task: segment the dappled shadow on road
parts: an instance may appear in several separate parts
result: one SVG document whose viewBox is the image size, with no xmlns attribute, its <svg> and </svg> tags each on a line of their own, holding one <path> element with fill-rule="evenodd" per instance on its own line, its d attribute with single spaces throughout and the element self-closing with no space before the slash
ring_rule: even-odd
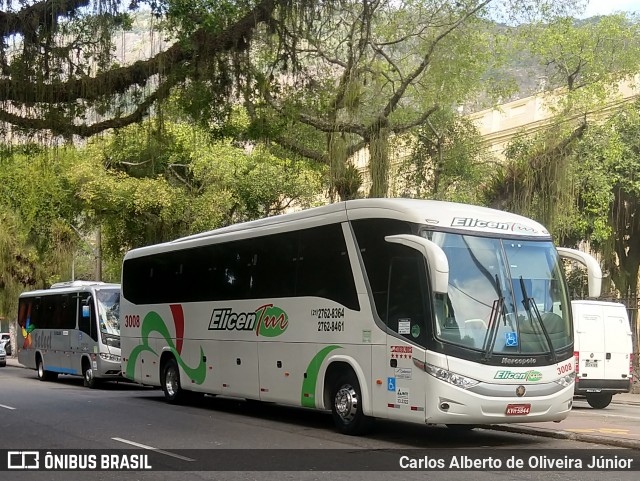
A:
<svg viewBox="0 0 640 481">
<path fill-rule="evenodd" d="M 97 391 L 150 391 L 155 388 L 141 385 L 130 381 L 124 380 L 112 381 L 102 381 L 92 390 Z M 69 375 L 59 375 L 56 381 L 47 381 L 43 383 L 53 388 L 58 387 L 76 387 L 84 389 L 89 389 L 84 386 L 83 378 L 79 376 Z M 33 373 L 33 382 L 42 382 L 37 377 L 34 370 Z"/>
</svg>

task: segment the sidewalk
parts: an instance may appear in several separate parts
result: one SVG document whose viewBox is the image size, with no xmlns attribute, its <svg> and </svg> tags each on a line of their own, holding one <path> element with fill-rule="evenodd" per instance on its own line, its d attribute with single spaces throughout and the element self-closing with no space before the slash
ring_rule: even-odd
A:
<svg viewBox="0 0 640 481">
<path fill-rule="evenodd" d="M 612 403 L 624 404 L 635 405 L 640 405 L 640 394 L 626 393 L 621 393 L 613 396 Z"/>
<path fill-rule="evenodd" d="M 7 356 L 6 359 L 7 366 L 20 367 L 24 367 L 20 364 L 19 363 L 17 357 L 9 356 Z"/>
<path fill-rule="evenodd" d="M 582 429 L 574 430 L 570 429 L 565 420 L 563 427 L 563 423 L 550 423 L 512 424 L 497 425 L 487 426 L 485 429 L 539 436 L 593 443 L 615 447 L 640 450 L 640 438 L 634 437 L 620 433 L 616 433 L 614 428 L 610 433 L 599 433 L 594 429 Z M 622 404 L 627 405 L 640 406 L 640 394 L 622 393 L 613 396 L 612 404 Z M 18 362 L 17 357 L 7 357 L 7 366 L 18 367 L 23 367 Z M 606 412 L 606 408 L 602 411 Z"/>
</svg>

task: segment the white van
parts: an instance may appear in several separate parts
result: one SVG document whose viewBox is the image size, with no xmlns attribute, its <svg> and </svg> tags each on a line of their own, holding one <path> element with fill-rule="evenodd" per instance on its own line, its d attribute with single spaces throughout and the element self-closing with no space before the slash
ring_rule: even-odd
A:
<svg viewBox="0 0 640 481">
<path fill-rule="evenodd" d="M 586 397 L 587 402 L 594 408 L 603 409 L 609 405 L 614 394 L 630 391 L 632 380 L 632 334 L 626 308 L 623 304 L 610 302 L 577 300 L 572 302 L 574 329 L 574 353 L 576 361 L 576 379 L 574 392 L 576 396 Z"/>
</svg>

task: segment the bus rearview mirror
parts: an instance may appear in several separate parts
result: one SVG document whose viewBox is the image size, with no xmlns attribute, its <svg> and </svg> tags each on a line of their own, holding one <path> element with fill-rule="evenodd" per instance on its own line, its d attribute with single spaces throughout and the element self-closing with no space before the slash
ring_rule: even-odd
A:
<svg viewBox="0 0 640 481">
<path fill-rule="evenodd" d="M 603 275 L 600 266 L 595 258 L 589 254 L 575 249 L 560 247 L 556 247 L 557 250 L 561 258 L 564 258 L 576 261 L 586 266 L 587 269 L 589 297 L 595 298 L 600 296 Z"/>
</svg>

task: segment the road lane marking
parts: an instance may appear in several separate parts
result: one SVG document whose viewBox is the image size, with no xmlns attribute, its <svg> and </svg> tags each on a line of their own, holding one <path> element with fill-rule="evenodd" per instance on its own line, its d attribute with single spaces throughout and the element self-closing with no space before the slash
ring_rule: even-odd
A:
<svg viewBox="0 0 640 481">
<path fill-rule="evenodd" d="M 140 448 L 149 450 L 172 457 L 182 460 L 191 462 L 196 460 L 190 458 L 173 453 L 166 451 L 150 446 L 139 443 L 121 438 L 113 437 L 111 439 L 116 441 L 135 446 Z"/>
<path fill-rule="evenodd" d="M 10 410 L 16 410 L 16 408 L 9 406 L 1 404 L 0 403 L 0 407 Z"/>
</svg>

